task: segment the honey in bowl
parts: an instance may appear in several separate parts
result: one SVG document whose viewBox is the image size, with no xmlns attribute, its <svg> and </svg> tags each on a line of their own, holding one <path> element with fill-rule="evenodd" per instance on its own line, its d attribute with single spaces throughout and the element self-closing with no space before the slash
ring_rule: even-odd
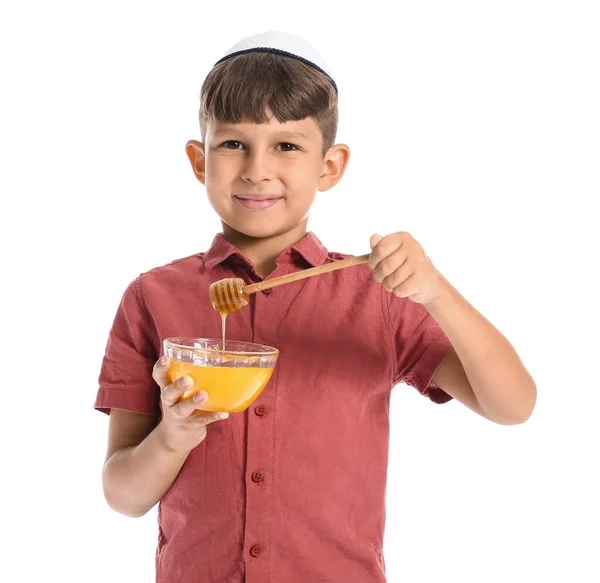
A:
<svg viewBox="0 0 600 583">
<path fill-rule="evenodd" d="M 180 338 L 168 338 L 163 341 L 164 353 L 171 358 L 172 363 L 166 375 L 170 384 L 185 374 L 194 380 L 193 386 L 184 393 L 181 398 L 188 398 L 200 390 L 206 391 L 209 397 L 206 403 L 196 408 L 207 411 L 224 412 L 240 412 L 245 410 L 257 399 L 270 379 L 280 352 L 275 348 L 258 344 L 234 341 L 227 341 L 223 351 L 222 340 L 212 339 Z"/>
</svg>

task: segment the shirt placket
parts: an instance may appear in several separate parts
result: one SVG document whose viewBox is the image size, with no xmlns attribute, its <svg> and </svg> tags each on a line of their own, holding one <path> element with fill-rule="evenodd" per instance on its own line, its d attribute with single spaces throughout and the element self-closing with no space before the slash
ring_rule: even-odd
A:
<svg viewBox="0 0 600 583">
<path fill-rule="evenodd" d="M 270 582 L 270 543 L 272 508 L 274 457 L 275 419 L 275 396 L 277 388 L 277 366 L 274 373 L 266 387 L 258 398 L 249 408 L 248 416 L 246 480 L 246 513 L 244 551 L 247 583 Z M 270 289 L 256 293 L 254 300 L 254 309 L 253 342 L 275 346 L 274 334 L 275 328 L 272 324 L 275 312 L 274 291 Z"/>
</svg>

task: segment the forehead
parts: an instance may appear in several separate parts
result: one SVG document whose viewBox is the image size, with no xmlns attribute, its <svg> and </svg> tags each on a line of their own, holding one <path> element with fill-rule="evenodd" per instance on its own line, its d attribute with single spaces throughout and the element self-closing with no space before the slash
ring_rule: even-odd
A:
<svg viewBox="0 0 600 583">
<path fill-rule="evenodd" d="M 321 139 L 320 131 L 313 118 L 308 117 L 301 120 L 283 122 L 279 122 L 275 117 L 267 113 L 268 117 L 268 122 L 259 124 L 252 121 L 245 121 L 237 123 L 209 120 L 207 124 L 207 134 L 215 138 L 227 134 L 236 133 L 241 134 L 247 137 L 264 138 L 276 137 L 290 139 L 306 140 L 308 141 Z"/>
</svg>

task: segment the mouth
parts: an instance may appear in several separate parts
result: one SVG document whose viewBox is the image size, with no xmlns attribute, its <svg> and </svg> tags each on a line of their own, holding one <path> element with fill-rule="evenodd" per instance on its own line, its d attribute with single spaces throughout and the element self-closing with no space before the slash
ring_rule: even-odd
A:
<svg viewBox="0 0 600 583">
<path fill-rule="evenodd" d="M 241 205 L 248 209 L 255 210 L 263 210 L 273 206 L 283 199 L 283 196 L 271 194 L 237 194 L 233 196 Z"/>
</svg>

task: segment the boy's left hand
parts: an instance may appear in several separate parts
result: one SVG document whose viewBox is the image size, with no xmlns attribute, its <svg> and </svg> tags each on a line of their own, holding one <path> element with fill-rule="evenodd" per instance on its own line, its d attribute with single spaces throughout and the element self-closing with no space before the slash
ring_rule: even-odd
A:
<svg viewBox="0 0 600 583">
<path fill-rule="evenodd" d="M 399 297 L 407 297 L 415 303 L 428 304 L 435 300 L 440 294 L 444 281 L 441 275 L 428 258 L 420 244 L 407 232 L 399 232 L 383 237 L 379 235 L 373 235 L 370 240 L 371 252 L 368 264 L 373 271 L 375 280 L 383 285 L 385 289 Z"/>
</svg>

